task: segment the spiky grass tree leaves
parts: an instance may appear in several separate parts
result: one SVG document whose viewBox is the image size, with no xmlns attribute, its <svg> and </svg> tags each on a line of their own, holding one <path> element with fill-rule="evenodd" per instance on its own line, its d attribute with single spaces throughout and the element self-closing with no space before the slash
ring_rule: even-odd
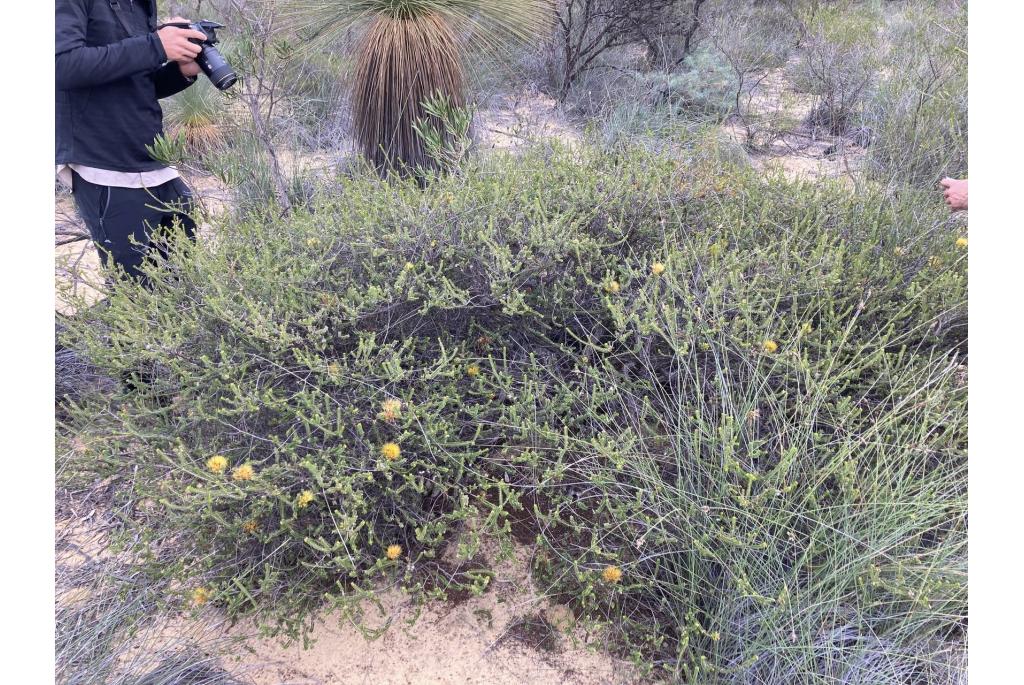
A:
<svg viewBox="0 0 1024 685">
<path fill-rule="evenodd" d="M 542 35 L 553 18 L 552 0 L 367 0 L 295 0 L 286 6 L 290 25 L 308 40 L 309 47 L 331 44 L 354 29 L 357 33 L 356 64 L 351 97 L 356 138 L 364 155 L 377 170 L 408 176 L 437 165 L 414 128 L 417 121 L 437 119 L 422 105 L 427 98 L 443 96 L 452 107 L 464 107 L 467 59 L 482 54 L 499 59 L 511 42 L 526 42 Z"/>
</svg>

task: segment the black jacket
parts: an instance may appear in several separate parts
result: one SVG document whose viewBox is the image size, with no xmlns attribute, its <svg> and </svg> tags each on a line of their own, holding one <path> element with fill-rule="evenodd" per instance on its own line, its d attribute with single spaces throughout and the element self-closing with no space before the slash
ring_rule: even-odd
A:
<svg viewBox="0 0 1024 685">
<path fill-rule="evenodd" d="M 162 112 L 158 100 L 181 91 L 194 81 L 184 77 L 176 63 L 168 61 L 156 32 L 156 0 L 134 0 L 148 9 L 148 17 L 133 16 L 131 0 L 56 0 L 56 164 L 73 163 L 116 171 L 135 172 L 157 169 L 164 166 L 151 158 L 146 149 L 162 131 Z"/>
</svg>

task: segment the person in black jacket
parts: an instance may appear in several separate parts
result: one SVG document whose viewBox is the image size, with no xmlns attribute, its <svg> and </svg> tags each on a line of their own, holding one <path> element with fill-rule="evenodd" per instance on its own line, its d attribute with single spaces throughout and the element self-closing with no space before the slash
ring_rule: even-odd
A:
<svg viewBox="0 0 1024 685">
<path fill-rule="evenodd" d="M 163 130 L 160 100 L 183 90 L 194 82 L 200 70 L 194 59 L 202 49 L 188 39 L 206 37 L 200 32 L 173 27 L 157 28 L 155 0 L 56 0 L 56 160 L 58 177 L 72 189 L 77 207 L 106 266 L 112 263 L 131 277 L 142 278 L 140 269 L 153 242 L 177 221 L 192 238 L 196 227 L 190 217 L 191 193 L 174 169 L 152 159 L 146 149 Z M 176 16 L 174 23 L 187 21 Z"/>
</svg>

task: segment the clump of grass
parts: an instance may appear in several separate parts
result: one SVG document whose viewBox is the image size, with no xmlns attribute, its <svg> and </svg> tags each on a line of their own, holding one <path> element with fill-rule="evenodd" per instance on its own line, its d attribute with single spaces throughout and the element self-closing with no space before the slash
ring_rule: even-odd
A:
<svg viewBox="0 0 1024 685">
<path fill-rule="evenodd" d="M 166 110 L 166 122 L 168 133 L 171 137 L 182 137 L 190 156 L 203 157 L 218 150 L 226 140 L 222 124 L 228 104 L 220 93 L 210 83 L 205 77 L 199 79 L 190 87 L 172 98 Z"/>
</svg>

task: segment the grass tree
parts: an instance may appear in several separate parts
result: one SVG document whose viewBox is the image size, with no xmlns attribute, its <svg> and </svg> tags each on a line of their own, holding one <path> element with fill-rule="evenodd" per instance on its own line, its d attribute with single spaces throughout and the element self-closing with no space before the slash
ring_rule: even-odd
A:
<svg viewBox="0 0 1024 685">
<path fill-rule="evenodd" d="M 355 63 L 351 93 L 353 127 L 358 146 L 372 165 L 383 172 L 414 173 L 416 169 L 437 166 L 416 129 L 416 122 L 434 117 L 423 105 L 432 97 L 442 97 L 454 107 L 465 106 L 468 60 L 482 58 L 502 58 L 513 43 L 534 40 L 545 33 L 553 16 L 553 0 L 330 0 L 294 0 L 290 5 L 295 26 L 316 46 L 355 36 Z"/>
</svg>

